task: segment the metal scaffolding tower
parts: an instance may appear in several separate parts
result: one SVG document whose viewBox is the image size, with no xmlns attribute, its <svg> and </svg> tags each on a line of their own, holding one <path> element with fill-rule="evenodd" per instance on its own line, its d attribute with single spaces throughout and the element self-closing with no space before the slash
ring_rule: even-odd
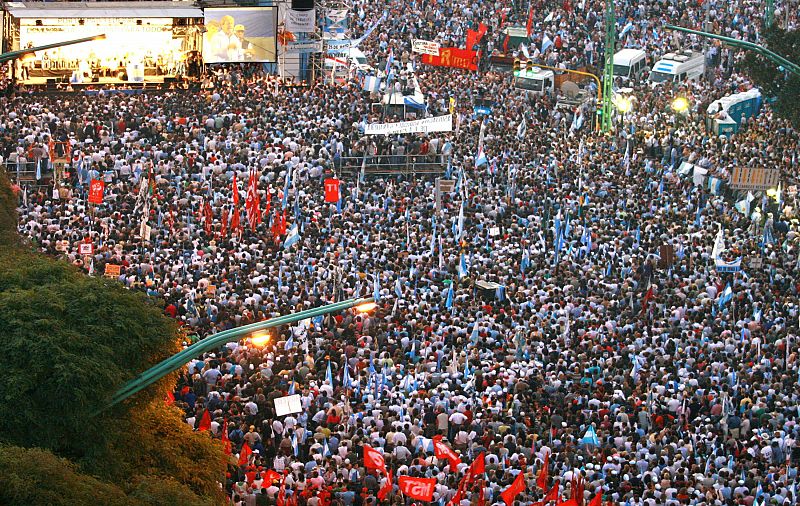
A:
<svg viewBox="0 0 800 506">
<path fill-rule="evenodd" d="M 612 102 L 613 78 L 613 57 L 615 52 L 616 32 L 616 21 L 614 4 L 613 0 L 606 0 L 605 13 L 605 34 L 604 57 L 603 85 L 601 127 L 602 132 L 610 132 L 612 128 L 612 120 L 613 106 Z"/>
</svg>

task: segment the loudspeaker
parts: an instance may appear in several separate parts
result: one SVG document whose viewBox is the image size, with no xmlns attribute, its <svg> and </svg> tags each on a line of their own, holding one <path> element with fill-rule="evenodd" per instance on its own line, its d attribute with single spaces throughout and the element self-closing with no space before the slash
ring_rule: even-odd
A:
<svg viewBox="0 0 800 506">
<path fill-rule="evenodd" d="M 49 90 L 56 89 L 57 79 L 58 78 L 47 78 L 46 83 L 46 88 Z"/>
<path fill-rule="evenodd" d="M 314 0 L 292 0 L 291 4 L 291 8 L 295 10 L 309 10 L 314 8 Z"/>
</svg>

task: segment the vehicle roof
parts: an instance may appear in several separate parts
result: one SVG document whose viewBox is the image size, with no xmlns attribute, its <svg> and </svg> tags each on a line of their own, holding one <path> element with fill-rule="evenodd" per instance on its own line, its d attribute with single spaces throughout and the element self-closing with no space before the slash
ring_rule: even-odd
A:
<svg viewBox="0 0 800 506">
<path fill-rule="evenodd" d="M 640 49 L 630 48 L 624 48 L 617 52 L 614 56 L 614 61 L 621 61 L 619 62 L 630 60 L 638 57 L 644 53 L 644 51 Z"/>
</svg>

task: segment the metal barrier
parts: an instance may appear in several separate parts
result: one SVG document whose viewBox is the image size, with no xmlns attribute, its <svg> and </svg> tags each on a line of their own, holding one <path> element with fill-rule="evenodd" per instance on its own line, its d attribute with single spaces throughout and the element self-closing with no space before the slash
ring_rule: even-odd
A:
<svg viewBox="0 0 800 506">
<path fill-rule="evenodd" d="M 436 174 L 444 173 L 446 168 L 446 158 L 440 154 L 431 155 L 407 154 L 401 155 L 345 156 L 347 157 L 334 158 L 334 164 L 339 172 L 346 174 L 359 174 L 363 168 L 366 175 Z"/>
</svg>

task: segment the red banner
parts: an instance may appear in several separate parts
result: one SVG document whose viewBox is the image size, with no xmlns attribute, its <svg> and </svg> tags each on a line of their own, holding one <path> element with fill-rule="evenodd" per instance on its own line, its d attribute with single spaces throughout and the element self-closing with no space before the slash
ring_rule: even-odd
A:
<svg viewBox="0 0 800 506">
<path fill-rule="evenodd" d="M 330 203 L 335 203 L 339 201 L 339 190 L 340 180 L 333 178 L 324 180 L 325 202 Z"/>
<path fill-rule="evenodd" d="M 405 496 L 422 501 L 432 501 L 433 494 L 435 489 L 436 479 L 434 478 L 415 478 L 407 476 L 399 476 L 398 481 L 400 490 Z"/>
<path fill-rule="evenodd" d="M 383 455 L 379 452 L 368 445 L 363 445 L 364 455 L 364 464 L 366 468 L 371 469 L 377 469 L 386 472 L 385 463 Z"/>
<path fill-rule="evenodd" d="M 102 204 L 103 200 L 104 190 L 104 182 L 101 180 L 93 180 L 90 182 L 88 202 L 94 204 Z"/>
<path fill-rule="evenodd" d="M 423 55 L 422 62 L 428 64 L 436 66 L 441 66 L 466 69 L 469 70 L 477 70 L 477 61 L 478 63 L 477 53 L 474 51 L 456 48 L 441 48 L 439 56 L 427 55 Z"/>
</svg>

